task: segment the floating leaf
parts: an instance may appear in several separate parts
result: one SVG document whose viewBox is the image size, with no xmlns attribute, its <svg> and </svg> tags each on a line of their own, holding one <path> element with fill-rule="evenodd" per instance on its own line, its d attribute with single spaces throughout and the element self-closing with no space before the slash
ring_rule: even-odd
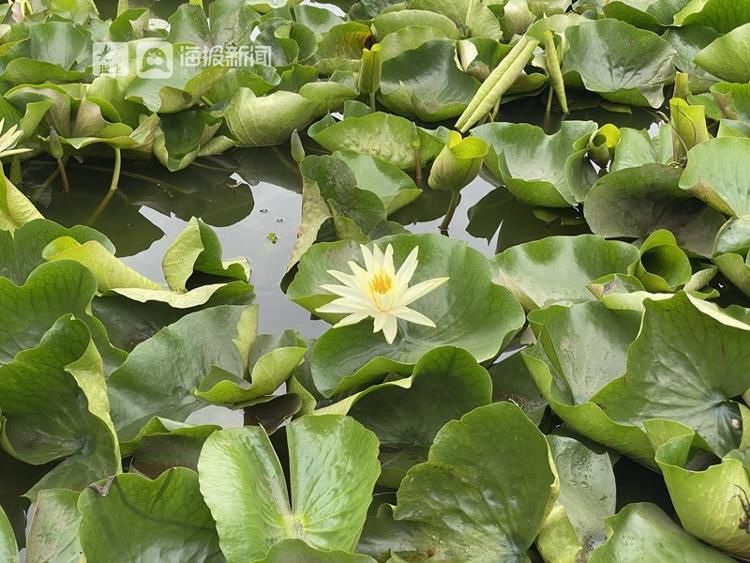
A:
<svg viewBox="0 0 750 563">
<path fill-rule="evenodd" d="M 399 487 L 396 506 L 383 504 L 368 520 L 358 550 L 382 560 L 388 557 L 412 557 L 465 562 L 521 560 L 534 540 L 557 491 L 556 479 L 549 464 L 549 451 L 544 437 L 519 408 L 508 403 L 496 403 L 475 409 L 458 420 L 449 422 L 436 436 L 427 461 L 410 469 Z M 509 438 L 499 441 L 495 438 L 499 429 Z"/>
<path fill-rule="evenodd" d="M 371 493 L 379 472 L 377 457 L 377 438 L 351 418 L 331 415 L 317 417 L 304 417 L 293 422 L 286 428 L 289 448 L 291 503 L 287 491 L 287 484 L 279 461 L 265 432 L 258 427 L 224 430 L 211 435 L 204 448 L 199 463 L 201 490 L 217 524 L 222 550 L 229 561 L 262 561 L 274 545 L 286 539 L 299 538 L 315 549 L 351 551 L 360 535 Z"/>
<path fill-rule="evenodd" d="M 142 559 L 144 554 L 155 553 L 157 557 L 183 561 L 190 560 L 212 562 L 224 561 L 218 542 L 214 521 L 201 496 L 196 472 L 185 468 L 176 468 L 165 472 L 155 481 L 136 474 L 124 474 L 90 487 L 83 492 L 78 504 L 81 515 L 80 540 L 87 560 L 117 563 Z"/>
</svg>

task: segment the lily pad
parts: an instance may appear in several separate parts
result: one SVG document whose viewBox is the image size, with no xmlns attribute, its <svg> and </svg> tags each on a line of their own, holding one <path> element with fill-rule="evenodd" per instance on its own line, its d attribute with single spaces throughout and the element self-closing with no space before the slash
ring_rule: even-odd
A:
<svg viewBox="0 0 750 563">
<path fill-rule="evenodd" d="M 91 487 L 82 493 L 78 505 L 81 515 L 80 539 L 87 560 L 120 563 L 142 559 L 145 554 L 154 553 L 156 557 L 184 561 L 192 560 L 218 563 L 225 560 L 219 548 L 214 521 L 201 496 L 196 472 L 185 468 L 176 468 L 165 472 L 155 481 L 136 474 L 120 475 Z"/>
<path fill-rule="evenodd" d="M 628 352 L 627 374 L 598 392 L 594 400 L 603 407 L 612 419 L 632 424 L 641 424 L 650 418 L 662 418 L 677 421 L 695 430 L 719 456 L 738 447 L 740 438 L 738 428 L 741 418 L 741 405 L 732 399 L 750 387 L 750 373 L 743 366 L 750 365 L 750 354 L 746 351 L 750 342 L 750 326 L 734 320 L 715 306 L 679 293 L 669 300 L 647 300 L 641 330 Z M 679 326 L 679 337 L 672 334 Z"/>
<path fill-rule="evenodd" d="M 429 278 L 449 276 L 449 282 L 417 301 L 413 308 L 427 315 L 436 324 L 437 328 L 401 323 L 400 334 L 393 345 L 389 345 L 380 334 L 373 334 L 370 322 L 330 329 L 315 343 L 311 363 L 312 376 L 318 389 L 327 397 L 376 380 L 391 371 L 406 375 L 423 354 L 438 346 L 448 345 L 465 348 L 479 361 L 493 358 L 522 327 L 524 319 L 521 308 L 508 291 L 492 283 L 493 268 L 485 258 L 462 242 L 437 235 L 399 235 L 378 240 L 379 245 L 393 244 L 395 264 L 402 262 L 415 246 L 419 247 L 419 264 L 413 280 L 414 284 Z M 301 260 L 298 273 L 288 290 L 288 297 L 312 312 L 334 297 L 319 287 L 332 279 L 326 270 L 345 270 L 347 262 L 362 254 L 355 243 L 343 241 L 336 243 L 314 245 Z"/>
<path fill-rule="evenodd" d="M 380 112 L 376 112 L 360 117 L 349 117 L 339 122 L 324 119 L 312 125 L 308 131 L 310 137 L 331 152 L 348 150 L 356 153 L 369 155 L 390 162 L 404 170 L 413 170 L 416 166 L 415 153 L 419 155 L 419 162 L 423 165 L 432 160 L 442 149 L 443 143 L 433 135 L 420 128 L 405 118 Z M 412 146 L 412 140 L 416 137 L 419 147 L 415 150 Z"/>
<path fill-rule="evenodd" d="M 427 353 L 416 363 L 411 377 L 370 387 L 363 391 L 317 411 L 316 414 L 347 414 L 375 433 L 381 444 L 380 460 L 383 473 L 379 481 L 381 485 L 397 488 L 407 470 L 417 463 L 426 461 L 429 449 L 436 434 L 448 421 L 457 419 L 474 408 L 490 403 L 492 398 L 492 384 L 488 374 L 469 353 L 459 348 L 439 347 Z"/>
<path fill-rule="evenodd" d="M 4 511 L 0 507 L 0 556 L 5 560 L 11 563 L 14 563 L 18 561 L 18 551 L 14 533 L 9 521 Z"/>
<path fill-rule="evenodd" d="M 549 435 L 548 440 L 560 483 L 560 496 L 542 528 L 536 545 L 547 561 L 563 561 L 567 555 L 572 560 L 587 560 L 592 550 L 604 542 L 607 536 L 604 520 L 615 512 L 616 482 L 609 453 L 596 453 L 577 440 L 563 436 Z"/>
<path fill-rule="evenodd" d="M 587 285 L 597 278 L 614 273 L 626 273 L 629 265 L 638 259 L 638 250 L 631 245 L 615 241 L 609 241 L 593 235 L 555 236 L 511 247 L 496 256 L 494 262 L 500 270 L 495 281 L 509 289 L 528 311 L 555 303 L 573 303 L 592 300 L 594 296 L 587 290 Z"/>
<path fill-rule="evenodd" d="M 653 503 L 634 503 L 626 506 L 618 514 L 607 519 L 607 525 L 609 529 L 609 536 L 607 543 L 595 550 L 591 556 L 590 563 L 602 563 L 613 561 L 628 563 L 636 563 L 647 559 L 656 563 L 670 563 L 675 560 L 690 561 L 704 561 L 708 563 L 730 563 L 731 559 L 697 540 L 686 532 Z"/>
<path fill-rule="evenodd" d="M 691 449 L 701 443 L 693 431 L 687 430 L 667 441 L 658 448 L 656 458 L 668 488 L 673 505 L 685 529 L 704 541 L 718 548 L 743 558 L 750 554 L 750 541 L 741 524 L 747 520 L 747 512 L 743 503 L 750 488 L 750 473 L 740 457 L 725 456 L 720 462 L 704 468 L 691 468 Z M 720 502 L 723 510 L 713 514 L 705 508 Z"/>
<path fill-rule="evenodd" d="M 448 39 L 437 39 L 424 43 L 415 49 L 404 52 L 383 62 L 379 100 L 393 112 L 428 122 L 442 121 L 460 116 L 478 89 L 479 83 L 476 79 L 459 69 L 455 62 L 455 42 Z"/>
<path fill-rule="evenodd" d="M 384 504 L 368 520 L 358 550 L 381 560 L 392 557 L 477 563 L 481 561 L 522 561 L 534 540 L 557 493 L 557 482 L 549 463 L 549 450 L 543 435 L 517 406 L 507 403 L 496 403 L 475 409 L 458 420 L 447 423 L 436 437 L 426 462 L 415 466 L 407 473 L 397 493 L 397 506 Z M 498 441 L 496 437 L 499 429 L 510 439 Z"/>
<path fill-rule="evenodd" d="M 15 457 L 27 463 L 38 465 L 57 460 L 62 460 L 25 494 L 32 499 L 39 490 L 47 488 L 63 488 L 81 490 L 92 482 L 121 471 L 119 449 L 110 414 L 102 363 L 88 330 L 82 322 L 68 317 L 61 317 L 45 334 L 38 346 L 18 353 L 11 362 L 0 367 L 0 406 L 4 419 L 2 434 L 3 446 Z M 27 384 L 31 377 L 39 385 L 35 393 L 29 394 Z"/>
<path fill-rule="evenodd" d="M 131 440 L 152 417 L 159 416 L 181 421 L 205 404 L 193 394 L 205 377 L 217 369 L 239 376 L 244 374 L 251 345 L 256 335 L 257 311 L 256 307 L 234 306 L 220 306 L 189 314 L 158 332 L 154 336 L 135 347 L 126 360 L 107 380 L 113 419 L 122 441 Z"/>
<path fill-rule="evenodd" d="M 672 82 L 674 71 L 672 63 L 675 52 L 666 41 L 653 32 L 637 28 L 627 23 L 613 19 L 604 19 L 585 23 L 566 29 L 565 36 L 569 46 L 562 59 L 562 71 L 569 86 L 580 85 L 612 102 L 640 106 L 660 107 L 664 101 L 663 88 Z"/>
<path fill-rule="evenodd" d="M 224 430 L 211 435 L 204 448 L 199 463 L 201 491 L 215 519 L 223 552 L 230 561 L 262 561 L 274 545 L 286 539 L 301 539 L 313 548 L 325 550 L 351 551 L 360 535 L 371 493 L 379 472 L 377 457 L 377 438 L 351 418 L 330 415 L 317 417 L 304 417 L 293 422 L 286 428 L 289 448 L 291 501 L 287 492 L 287 485 L 281 465 L 265 432 L 258 427 Z"/>
<path fill-rule="evenodd" d="M 694 57 L 695 64 L 722 80 L 730 82 L 743 83 L 750 82 L 750 22 L 745 24 L 716 39 Z"/>
<path fill-rule="evenodd" d="M 529 314 L 529 322 L 537 338 L 537 344 L 520 352 L 534 380 L 553 411 L 571 428 L 582 435 L 620 451 L 646 464 L 653 464 L 653 449 L 645 433 L 634 425 L 617 423 L 593 400 L 598 390 L 625 373 L 628 347 L 638 334 L 640 314 L 632 311 L 610 310 L 597 301 L 565 307 L 557 305 Z"/>
<path fill-rule="evenodd" d="M 728 137 L 713 139 L 695 146 L 688 153 L 688 163 L 680 179 L 679 187 L 688 191 L 719 211 L 731 216 L 740 216 L 750 214 L 750 188 L 744 178 L 750 177 L 750 139 Z"/>
<path fill-rule="evenodd" d="M 516 198 L 528 204 L 549 207 L 568 207 L 577 201 L 576 194 L 585 194 L 596 179 L 594 171 L 584 159 L 585 152 L 576 149 L 575 145 L 579 140 L 587 138 L 597 130 L 596 123 L 581 121 L 563 121 L 560 131 L 547 136 L 542 128 L 530 124 L 492 123 L 474 128 L 473 134 L 485 140 L 492 149 L 484 161 L 494 176 L 500 180 Z M 583 180 L 583 185 L 578 185 L 579 180 Z"/>
<path fill-rule="evenodd" d="M 415 184 L 410 176 L 389 162 L 372 156 L 359 154 L 351 151 L 337 151 L 333 156 L 345 162 L 355 176 L 358 188 L 373 192 L 380 197 L 384 204 L 388 215 L 407 205 L 419 196 L 422 192 Z"/>
<path fill-rule="evenodd" d="M 724 220 L 723 216 L 679 188 L 679 180 L 682 173 L 680 169 L 657 164 L 650 164 L 611 172 L 596 182 L 584 201 L 584 215 L 589 226 L 595 234 L 608 238 L 645 238 L 658 229 L 666 229 L 674 234 L 681 248 L 701 256 L 710 256 L 712 242 Z"/>
<path fill-rule="evenodd" d="M 33 510 L 27 539 L 26 558 L 27 563 L 41 563 L 52 561 L 63 563 L 74 563 L 79 562 L 82 555 L 82 550 L 79 538 L 79 531 L 81 516 L 77 506 L 79 492 L 62 489 L 47 489 L 39 492 Z"/>
</svg>

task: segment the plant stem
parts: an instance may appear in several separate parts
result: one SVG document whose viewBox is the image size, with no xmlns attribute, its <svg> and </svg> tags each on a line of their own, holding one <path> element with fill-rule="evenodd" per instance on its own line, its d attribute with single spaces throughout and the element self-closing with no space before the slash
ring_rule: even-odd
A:
<svg viewBox="0 0 750 563">
<path fill-rule="evenodd" d="M 460 201 L 460 192 L 454 191 L 451 196 L 451 199 L 443 220 L 439 227 L 439 229 L 443 234 L 447 234 L 448 229 Z"/>
<path fill-rule="evenodd" d="M 117 191 L 121 170 L 121 151 L 119 147 L 113 147 L 115 152 L 115 156 L 113 172 L 112 178 L 109 190 L 111 192 Z"/>
<path fill-rule="evenodd" d="M 415 148 L 414 152 L 415 166 L 415 176 L 416 184 L 418 188 L 423 189 L 423 182 L 422 167 L 420 150 Z"/>
<path fill-rule="evenodd" d="M 376 93 L 373 91 L 369 93 L 369 105 L 373 112 L 377 111 L 376 108 Z"/>
<path fill-rule="evenodd" d="M 58 170 L 60 174 L 63 187 L 63 193 L 70 193 L 70 186 L 67 174 L 65 168 L 65 164 L 64 159 L 57 159 L 57 164 Z"/>
</svg>

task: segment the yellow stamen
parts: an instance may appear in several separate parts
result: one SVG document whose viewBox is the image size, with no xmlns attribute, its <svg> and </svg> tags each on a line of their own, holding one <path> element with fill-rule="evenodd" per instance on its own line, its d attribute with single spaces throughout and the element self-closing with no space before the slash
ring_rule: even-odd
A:
<svg viewBox="0 0 750 563">
<path fill-rule="evenodd" d="M 369 284 L 371 292 L 377 293 L 382 295 L 387 293 L 392 287 L 393 283 L 393 279 L 385 272 L 381 270 L 372 278 Z"/>
</svg>

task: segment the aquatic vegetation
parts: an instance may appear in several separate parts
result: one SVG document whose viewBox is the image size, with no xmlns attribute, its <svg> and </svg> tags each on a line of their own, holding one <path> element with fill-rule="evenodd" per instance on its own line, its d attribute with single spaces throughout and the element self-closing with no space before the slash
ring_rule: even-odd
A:
<svg viewBox="0 0 750 563">
<path fill-rule="evenodd" d="M 750 1 L 516 0 L 334 0 L 335 7 L 282 0 L 151 1 L 17 0 L 0 6 L 0 561 L 123 562 L 146 560 L 258 562 L 482 562 L 730 561 L 750 553 Z"/>
</svg>

